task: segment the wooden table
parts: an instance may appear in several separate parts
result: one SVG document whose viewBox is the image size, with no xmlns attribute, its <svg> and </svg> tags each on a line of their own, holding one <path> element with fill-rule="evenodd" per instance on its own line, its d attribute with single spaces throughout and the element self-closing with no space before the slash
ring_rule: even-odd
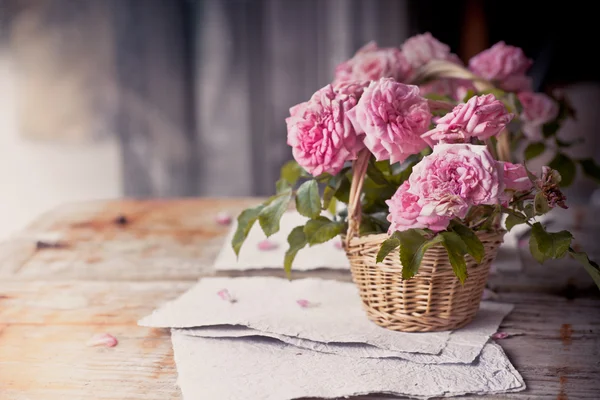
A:
<svg viewBox="0 0 600 400">
<path fill-rule="evenodd" d="M 0 400 L 137 399 L 180 399 L 180 393 L 175 385 L 176 373 L 168 331 L 138 327 L 135 322 L 163 303 L 180 295 L 200 277 L 212 274 L 211 264 L 228 229 L 215 223 L 214 218 L 218 211 L 236 213 L 258 199 L 190 199 L 186 200 L 142 201 L 127 200 L 66 205 L 43 216 L 14 238 L 0 245 Z M 521 274 L 506 274 L 491 277 L 490 286 L 498 291 L 500 300 L 516 304 L 515 310 L 503 323 L 502 330 L 520 335 L 499 341 L 527 382 L 528 391 L 490 398 L 600 399 L 600 300 L 596 290 L 582 291 L 583 287 L 591 287 L 591 280 L 580 269 L 554 265 L 541 268 L 533 265 Z M 94 333 L 112 333 L 120 342 L 115 348 L 86 347 L 86 342 Z M 350 280 L 349 273 L 328 272 L 308 275 Z"/>
</svg>

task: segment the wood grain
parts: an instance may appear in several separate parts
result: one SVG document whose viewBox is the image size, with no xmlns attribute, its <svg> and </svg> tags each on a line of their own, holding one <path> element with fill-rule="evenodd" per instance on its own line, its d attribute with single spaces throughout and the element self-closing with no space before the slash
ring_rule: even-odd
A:
<svg viewBox="0 0 600 400">
<path fill-rule="evenodd" d="M 67 205 L 43 216 L 13 239 L 0 245 L 0 399 L 20 400 L 119 399 L 180 399 L 168 331 L 137 327 L 137 321 L 161 304 L 180 295 L 199 278 L 213 273 L 209 267 L 228 229 L 213 222 L 216 213 L 225 209 L 234 214 L 261 199 L 245 199 L 205 199 L 140 201 L 128 200 Z M 499 341 L 526 381 L 528 388 L 525 392 L 487 397 L 495 399 L 597 399 L 600 388 L 597 379 L 600 374 L 600 299 L 596 292 L 560 291 L 569 284 L 563 276 L 546 277 L 536 286 L 536 277 L 543 273 L 535 268 L 530 276 L 520 280 L 518 276 L 496 278 L 499 300 L 516 304 L 515 310 L 504 321 L 500 328 L 513 336 Z M 120 342 L 115 348 L 89 348 L 85 343 L 94 333 L 112 333 Z M 294 277 L 317 276 L 350 281 L 350 274 L 338 271 L 295 273 Z M 252 271 L 253 275 L 283 275 L 282 271 Z M 218 275 L 238 276 L 244 273 L 222 273 Z M 376 399 L 382 396 L 368 396 L 361 399 Z"/>
</svg>

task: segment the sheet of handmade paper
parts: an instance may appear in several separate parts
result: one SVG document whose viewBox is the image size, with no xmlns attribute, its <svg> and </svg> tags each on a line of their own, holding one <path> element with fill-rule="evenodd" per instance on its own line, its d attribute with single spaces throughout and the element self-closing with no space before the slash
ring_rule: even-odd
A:
<svg viewBox="0 0 600 400">
<path fill-rule="evenodd" d="M 257 222 L 252 228 L 237 258 L 230 244 L 237 225 L 236 220 L 232 224 L 231 229 L 214 263 L 214 269 L 219 270 L 243 270 L 273 268 L 282 269 L 285 252 L 288 248 L 287 237 L 296 226 L 304 225 L 307 219 L 295 211 L 290 211 L 283 214 L 280 224 L 280 231 L 268 239 L 274 248 L 262 251 L 258 244 L 266 238 Z M 341 246 L 340 238 L 338 237 L 322 244 L 307 247 L 298 253 L 293 265 L 294 270 L 311 270 L 323 268 L 334 269 L 349 269 L 349 263 L 345 253 Z"/>
<path fill-rule="evenodd" d="M 414 362 L 428 364 L 460 363 L 467 364 L 473 362 L 480 353 L 490 336 L 496 332 L 503 318 L 513 309 L 513 305 L 491 302 L 482 302 L 480 309 L 476 317 L 470 324 L 463 328 L 452 332 L 445 348 L 438 355 L 401 352 L 382 349 L 367 344 L 355 343 L 323 343 L 274 333 L 262 332 L 249 328 L 238 326 L 203 327 L 199 328 L 176 329 L 179 333 L 201 337 L 219 337 L 226 338 L 262 336 L 274 338 L 297 347 L 310 350 L 359 358 L 390 358 L 395 357 Z"/>
<path fill-rule="evenodd" d="M 178 382 L 185 400 L 217 399 L 272 400 L 292 399 L 308 397 L 335 398 L 374 393 L 384 393 L 424 399 L 439 396 L 459 395 L 468 393 L 479 394 L 519 391 L 525 388 L 525 383 L 497 344 L 486 344 L 477 362 L 470 364 L 420 364 L 398 359 L 354 358 L 302 349 L 269 338 L 243 338 L 231 339 L 194 337 L 173 331 L 172 337 L 178 374 Z"/>
<path fill-rule="evenodd" d="M 354 343 L 367 344 L 387 350 L 433 354 L 438 354 L 446 347 L 450 331 L 419 333 L 397 332 L 380 327 L 368 320 L 362 306 L 356 286 L 352 283 L 314 278 L 292 280 L 270 277 L 215 278 L 203 279 L 179 298 L 164 305 L 138 323 L 143 326 L 171 328 L 186 328 L 225 325 L 240 325 L 260 331 L 300 338 L 322 343 Z"/>
</svg>

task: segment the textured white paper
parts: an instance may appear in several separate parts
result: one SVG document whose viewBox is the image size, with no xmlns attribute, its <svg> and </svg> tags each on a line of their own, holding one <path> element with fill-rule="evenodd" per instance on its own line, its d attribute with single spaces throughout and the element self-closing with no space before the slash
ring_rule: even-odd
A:
<svg viewBox="0 0 600 400">
<path fill-rule="evenodd" d="M 353 358 L 301 349 L 272 339 L 262 338 L 243 338 L 233 339 L 192 337 L 178 332 L 172 332 L 174 355 L 178 371 L 178 382 L 185 400 L 217 399 L 222 400 L 282 400 L 308 397 L 331 398 L 376 393 L 384 393 L 425 399 L 437 396 L 496 393 L 524 390 L 525 385 L 521 377 L 511 364 L 500 347 L 492 343 L 486 345 L 477 361 L 472 364 L 449 364 L 445 365 L 419 364 L 397 359 Z"/>
<path fill-rule="evenodd" d="M 482 302 L 480 309 L 476 317 L 470 324 L 463 328 L 452 332 L 446 346 L 439 355 L 435 355 L 401 352 L 382 349 L 370 345 L 357 343 L 324 343 L 278 334 L 258 331 L 250 328 L 239 326 L 227 326 L 175 329 L 181 333 L 193 336 L 213 338 L 229 338 L 258 336 L 271 337 L 300 348 L 358 358 L 401 358 L 409 361 L 426 364 L 460 363 L 468 364 L 474 361 L 481 351 L 491 335 L 496 332 L 503 318 L 512 311 L 514 305 L 490 302 Z"/>
<path fill-rule="evenodd" d="M 300 279 L 290 281 L 282 278 L 264 277 L 216 278 L 205 278 L 176 300 L 167 303 L 139 322 L 141 326 L 171 328 L 188 328 L 221 325 L 240 325 L 260 331 L 300 338 L 323 343 L 354 343 L 367 344 L 387 350 L 433 354 L 439 354 L 446 345 L 451 331 L 419 333 L 396 332 L 380 327 L 368 320 L 362 306 L 356 286 L 352 283 L 314 278 Z M 222 299 L 217 292 L 226 289 L 235 302 Z M 313 306 L 304 308 L 298 305 L 297 300 L 308 300 Z"/>
<path fill-rule="evenodd" d="M 257 222 L 253 227 L 240 251 L 239 260 L 236 256 L 230 244 L 237 225 L 237 221 L 233 221 L 231 229 L 214 263 L 214 269 L 219 270 L 243 270 L 273 268 L 282 269 L 285 252 L 288 248 L 287 237 L 296 226 L 303 225 L 308 220 L 296 211 L 290 211 L 283 214 L 280 224 L 280 231 L 268 239 L 277 244 L 277 248 L 266 251 L 258 249 L 258 243 L 266 238 Z M 323 268 L 334 269 L 344 269 L 349 270 L 349 262 L 343 249 L 336 247 L 336 242 L 340 243 L 339 237 L 327 242 L 303 249 L 297 253 L 293 266 L 294 270 L 311 270 Z"/>
</svg>

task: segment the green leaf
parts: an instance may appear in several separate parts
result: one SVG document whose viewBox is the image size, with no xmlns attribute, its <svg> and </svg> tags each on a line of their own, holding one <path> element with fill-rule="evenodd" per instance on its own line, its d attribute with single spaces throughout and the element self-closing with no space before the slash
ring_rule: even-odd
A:
<svg viewBox="0 0 600 400">
<path fill-rule="evenodd" d="M 508 214 L 505 222 L 506 228 L 509 232 L 514 226 L 527 222 L 527 218 L 524 216 L 520 216 L 510 213 L 512 214 Z"/>
<path fill-rule="evenodd" d="M 265 206 L 263 203 L 259 205 L 245 210 L 238 216 L 237 221 L 237 227 L 231 242 L 232 247 L 236 255 L 239 256 L 239 252 L 253 225 L 257 219 L 260 213 Z"/>
<path fill-rule="evenodd" d="M 481 94 L 493 94 L 496 98 L 497 99 L 502 99 L 505 95 L 507 93 L 502 90 L 497 88 L 490 88 L 492 89 L 488 89 L 481 91 Z"/>
<path fill-rule="evenodd" d="M 535 196 L 533 205 L 535 213 L 535 215 L 543 215 L 547 213 L 550 209 L 546 198 L 543 194 L 542 192 L 538 192 Z"/>
<path fill-rule="evenodd" d="M 382 172 L 387 175 L 391 175 L 392 171 L 391 166 L 389 160 L 385 160 L 381 161 L 375 161 L 374 164 L 378 170 Z"/>
<path fill-rule="evenodd" d="M 538 263 L 542 264 L 547 260 L 550 258 L 548 257 L 540 251 L 538 243 L 536 237 L 532 234 L 529 239 L 529 246 L 530 252 L 534 258 L 538 261 Z"/>
<path fill-rule="evenodd" d="M 394 237 L 390 237 L 382 243 L 376 257 L 376 263 L 381 263 L 379 262 L 383 261 L 388 254 L 395 249 L 400 246 L 400 241 L 398 238 Z"/>
<path fill-rule="evenodd" d="M 548 123 L 547 123 L 542 126 L 542 133 L 544 138 L 548 138 L 555 135 L 558 131 L 560 127 L 560 123 L 557 121 L 553 121 Z"/>
<path fill-rule="evenodd" d="M 395 233 L 396 237 L 398 237 L 400 241 L 400 259 L 402 266 L 402 278 L 406 280 L 412 278 L 417 273 L 425 253 L 430 247 L 441 242 L 444 239 L 439 235 L 435 236 L 433 239 L 429 240 L 418 231 L 410 228 L 409 230 Z"/>
<path fill-rule="evenodd" d="M 467 248 L 464 242 L 458 234 L 454 232 L 441 232 L 440 235 L 443 239 L 442 243 L 446 250 L 452 267 L 455 274 L 463 285 L 468 275 L 466 263 L 464 256 L 467 252 Z"/>
<path fill-rule="evenodd" d="M 379 170 L 373 163 L 374 162 L 370 162 L 367 168 L 367 176 L 373 180 L 376 184 L 381 185 L 389 185 L 389 183 L 382 171 Z"/>
<path fill-rule="evenodd" d="M 342 233 L 345 227 L 345 222 L 334 221 L 322 216 L 316 217 L 318 218 L 308 220 L 304 228 L 304 232 L 307 238 L 308 243 L 311 247 L 316 244 L 324 243 Z"/>
<path fill-rule="evenodd" d="M 525 204 L 524 211 L 525 214 L 528 220 L 534 217 L 535 215 L 534 205 L 530 203 L 526 205 Z"/>
<path fill-rule="evenodd" d="M 337 192 L 343 184 L 344 180 L 348 180 L 348 178 L 344 175 L 349 168 L 345 168 L 338 174 L 332 177 L 327 184 L 324 190 L 323 195 L 323 209 L 328 209 L 332 200 Z M 350 186 L 348 183 L 348 190 Z"/>
<path fill-rule="evenodd" d="M 298 180 L 303 174 L 303 170 L 296 161 L 292 160 L 286 163 L 282 166 L 280 174 L 281 174 L 281 179 L 288 181 L 291 186 L 295 185 Z"/>
<path fill-rule="evenodd" d="M 343 203 L 348 204 L 351 185 L 351 183 L 347 176 L 344 176 L 342 179 L 338 189 L 335 192 L 334 197 Z"/>
<path fill-rule="evenodd" d="M 569 186 L 574 180 L 576 175 L 577 169 L 575 162 L 569 157 L 562 153 L 557 153 L 554 159 L 550 162 L 548 166 L 553 169 L 558 171 L 562 178 L 559 186 L 565 187 Z"/>
<path fill-rule="evenodd" d="M 462 241 L 466 247 L 466 252 L 471 255 L 476 262 L 480 263 L 485 255 L 485 251 L 484 247 L 482 243 L 473 230 L 466 226 L 458 223 L 453 223 L 452 230 L 457 233 L 459 237 Z"/>
<path fill-rule="evenodd" d="M 540 155 L 545 151 L 546 147 L 544 143 L 542 142 L 533 142 L 535 143 L 530 143 L 526 148 L 524 152 L 525 160 L 530 160 Z"/>
<path fill-rule="evenodd" d="M 574 145 L 582 143 L 584 141 L 583 138 L 579 138 L 575 140 L 568 142 L 570 141 L 565 141 L 558 139 L 560 138 L 555 138 L 555 142 L 558 147 L 568 148 Z"/>
<path fill-rule="evenodd" d="M 327 210 L 331 215 L 335 216 L 337 212 L 337 201 L 334 197 L 329 203 Z"/>
<path fill-rule="evenodd" d="M 287 210 L 293 192 L 289 190 L 272 198 L 269 203 L 260 212 L 258 218 L 260 226 L 267 237 L 272 235 L 279 231 L 280 227 L 280 220 L 283 214 Z"/>
<path fill-rule="evenodd" d="M 539 252 L 543 254 L 546 259 L 558 259 L 564 257 L 569 249 L 573 237 L 571 233 L 565 230 L 554 233 L 547 232 L 541 224 L 538 222 L 532 225 L 531 235 L 535 238 Z"/>
<path fill-rule="evenodd" d="M 281 179 L 276 182 L 276 193 L 279 194 L 291 189 L 291 185 L 290 184 L 287 180 L 283 179 Z"/>
<path fill-rule="evenodd" d="M 321 202 L 318 185 L 316 180 L 310 180 L 303 183 L 298 189 L 296 195 L 296 210 L 302 215 L 309 218 L 315 218 L 321 214 Z"/>
<path fill-rule="evenodd" d="M 466 94 L 462 100 L 463 103 L 465 103 L 474 96 L 476 95 L 476 92 L 474 90 L 470 89 L 469 89 Z"/>
<path fill-rule="evenodd" d="M 289 234 L 287 239 L 289 247 L 285 254 L 284 259 L 284 269 L 288 277 L 290 276 L 292 267 L 293 260 L 294 260 L 298 251 L 305 247 L 307 245 L 307 241 L 306 236 L 304 232 L 304 226 L 297 226 Z"/>
<path fill-rule="evenodd" d="M 527 174 L 528 177 L 532 183 L 532 184 L 536 185 L 535 184 L 537 180 L 538 179 L 536 175 L 531 172 L 528 168 L 525 162 L 524 161 L 523 165 Z"/>
<path fill-rule="evenodd" d="M 586 253 L 582 252 L 577 252 L 570 247 L 569 252 L 574 259 L 584 266 L 586 270 L 590 275 L 600 290 L 600 266 L 595 262 L 589 259 Z"/>
<path fill-rule="evenodd" d="M 583 170 L 584 174 L 590 178 L 594 179 L 598 183 L 600 183 L 600 167 L 594 160 L 589 158 L 578 160 Z"/>
</svg>

